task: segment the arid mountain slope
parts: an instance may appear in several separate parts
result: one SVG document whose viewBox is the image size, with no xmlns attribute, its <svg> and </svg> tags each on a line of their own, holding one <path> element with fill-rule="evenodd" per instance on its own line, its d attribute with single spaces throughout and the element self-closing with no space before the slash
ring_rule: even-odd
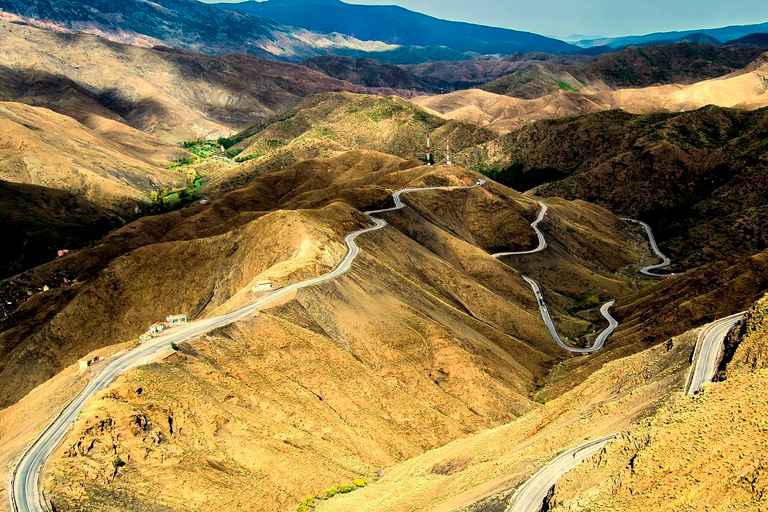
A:
<svg viewBox="0 0 768 512">
<path fill-rule="evenodd" d="M 234 138 L 240 141 L 233 149 L 242 149 L 237 158 L 246 162 L 222 174 L 212 177 L 215 186 L 227 189 L 245 185 L 254 176 L 285 168 L 308 158 L 336 156 L 348 151 L 363 149 L 378 151 L 408 159 L 424 159 L 427 134 L 431 134 L 435 162 L 445 161 L 445 144 L 450 144 L 454 152 L 492 139 L 494 135 L 491 131 L 468 123 L 451 121 L 429 113 L 407 101 L 397 97 L 383 97 L 346 93 L 328 93 L 307 98 L 286 114 L 267 123 L 259 123 L 244 130 Z"/>
<path fill-rule="evenodd" d="M 549 61 L 539 62 L 527 69 L 517 71 L 482 85 L 481 89 L 498 94 L 503 94 L 518 98 L 531 99 L 562 90 L 576 90 L 580 92 L 591 92 L 667 84 L 684 85 L 722 76 L 742 69 L 757 59 L 766 50 L 757 46 L 723 46 L 708 44 L 683 43 L 667 46 L 633 47 L 599 56 L 580 65 L 570 65 Z"/>
<path fill-rule="evenodd" d="M 442 60 L 413 65 L 406 65 L 402 67 L 417 76 L 427 79 L 435 79 L 450 83 L 458 89 L 470 87 L 475 87 L 511 74 L 524 72 L 528 69 L 541 63 L 548 63 L 559 66 L 578 65 L 591 61 L 592 57 L 584 55 L 556 55 L 545 53 L 536 52 L 532 53 L 515 53 L 500 58 L 486 57 L 467 60 L 460 60 L 450 61 Z"/>
<path fill-rule="evenodd" d="M 147 162 L 147 155 L 142 155 L 138 148 L 130 148 L 115 142 L 83 125 L 71 118 L 46 109 L 13 102 L 0 102 L 0 137 L 2 141 L 0 179 L 10 182 L 43 186 L 80 194 L 85 199 L 116 210 L 125 209 L 125 203 L 144 200 L 150 191 L 158 188 L 185 183 L 185 175 L 162 169 Z M 157 150 L 183 156 L 184 151 L 155 140 Z"/>
<path fill-rule="evenodd" d="M 0 22 L 0 54 L 3 63 L 0 69 L 0 98 L 47 107 L 74 118 L 96 129 L 108 120 L 121 122 L 155 136 L 172 141 L 226 136 L 252 123 L 285 112 L 306 95 L 326 91 L 353 90 L 364 92 L 370 89 L 332 78 L 302 66 L 279 63 L 241 54 L 234 54 L 221 57 L 160 48 L 151 49 L 114 43 L 92 35 L 57 33 Z"/>
<path fill-rule="evenodd" d="M 549 510 L 647 510 L 651 508 L 663 511 L 678 510 L 682 506 L 690 510 L 759 510 L 764 505 L 768 486 L 764 470 L 767 464 L 768 442 L 764 432 L 765 402 L 762 398 L 768 389 L 768 359 L 764 350 L 758 348 L 766 341 L 766 300 L 762 299 L 750 309 L 736 336 L 737 347 L 733 359 L 727 364 L 724 381 L 709 385 L 694 397 L 678 396 L 650 419 L 625 433 L 608 445 L 604 452 L 576 468 L 558 482 Z"/>
<path fill-rule="evenodd" d="M 79 194 L 39 186 L 14 183 L 0 180 L 0 226 L 6 238 L 3 250 L 0 254 L 0 277 L 7 277 L 55 258 L 58 250 L 86 245 L 90 241 L 100 238 L 110 230 L 118 227 L 120 223 L 114 212 L 99 206 L 85 199 Z"/>
<path fill-rule="evenodd" d="M 434 93 L 449 92 L 452 88 L 451 84 L 434 78 L 422 78 L 415 75 L 400 66 L 383 63 L 370 59 L 335 56 L 324 56 L 306 60 L 301 64 L 307 67 L 324 73 L 329 76 L 367 87 L 388 88 L 410 91 L 414 95 L 420 92 Z"/>
<path fill-rule="evenodd" d="M 321 512 L 371 511 L 394 512 L 503 511 L 514 490 L 541 467 L 563 450 L 627 427 L 654 413 L 670 395 L 680 394 L 688 372 L 688 358 L 696 336 L 687 334 L 673 340 L 667 345 L 660 345 L 629 357 L 608 363 L 584 382 L 527 414 L 503 426 L 463 438 L 387 469 L 378 481 L 362 489 L 323 501 L 317 509 Z"/>
<path fill-rule="evenodd" d="M 143 218 L 111 234 L 101 242 L 23 275 L 13 284 L 5 282 L 8 297 L 24 296 L 27 290 L 38 291 L 44 284 L 53 288 L 48 292 L 38 294 L 21 304 L 6 320 L 2 338 L 6 364 L 2 366 L 5 399 L 16 399 L 26 385 L 11 385 L 17 378 L 32 385 L 45 375 L 109 340 L 128 340 L 144 331 L 149 323 L 181 307 L 191 318 L 210 313 L 250 286 L 245 285 L 266 269 L 293 254 L 308 265 L 314 256 L 327 267 L 342 252 L 341 238 L 325 249 L 310 250 L 317 242 L 301 250 L 302 240 L 297 231 L 276 248 L 266 235 L 254 235 L 268 231 L 260 222 L 276 226 L 293 218 L 300 219 L 313 213 L 279 213 L 278 208 L 319 208 L 340 199 L 360 208 L 375 207 L 387 201 L 389 193 L 384 187 L 399 188 L 424 173 L 417 164 L 382 154 L 353 152 L 328 163 L 313 161 L 256 179 L 248 188 L 233 192 L 208 205 L 199 205 L 164 215 Z M 329 225 L 341 235 L 363 218 L 331 208 L 325 215 L 333 217 Z M 209 276 L 231 274 L 232 287 Z M 513 218 L 519 232 L 527 223 L 520 212 Z M 237 263 L 240 257 L 254 260 L 241 269 Z M 531 301 L 521 280 L 519 295 Z M 269 276 L 278 282 L 289 277 L 289 273 Z M 313 262 L 308 268 L 295 271 L 316 272 L 320 270 Z M 103 323 L 103 317 L 117 318 L 121 321 Z M 260 220 L 269 211 L 272 220 Z M 192 269 L 192 276 L 182 279 L 183 275 Z M 162 286 L 156 286 L 157 276 L 161 276 Z"/>
<path fill-rule="evenodd" d="M 507 54 L 519 51 L 548 51 L 554 53 L 571 53 L 578 48 L 559 40 L 527 32 L 440 19 L 393 5 L 357 5 L 336 0 L 271 0 L 257 3 L 247 1 L 216 4 L 222 8 L 278 20 L 286 25 L 303 28 L 323 33 L 338 33 L 356 36 L 361 39 L 407 46 L 426 47 L 446 47 L 458 52 L 472 52 L 478 54 Z"/>
<path fill-rule="evenodd" d="M 417 104 L 435 111 L 451 119 L 475 122 L 504 134 L 541 119 L 561 118 L 598 111 L 619 108 L 631 113 L 646 113 L 662 111 L 676 112 L 696 109 L 708 105 L 748 109 L 758 108 L 768 105 L 768 57 L 763 56 L 743 70 L 715 79 L 705 80 L 689 85 L 667 85 L 580 94 L 572 85 L 564 82 L 560 89 L 569 89 L 533 99 L 519 99 L 474 89 L 441 95 L 416 97 L 412 100 Z"/>
<path fill-rule="evenodd" d="M 739 254 L 749 255 L 763 250 L 768 242 L 761 236 L 766 207 L 765 174 L 768 163 L 765 134 L 768 127 L 768 110 L 744 111 L 708 107 L 694 112 L 636 116 L 619 112 L 607 112 L 565 120 L 541 122 L 457 157 L 464 165 L 499 169 L 501 178 L 510 186 L 523 189 L 549 181 L 537 189 L 540 195 L 583 199 L 602 205 L 615 212 L 649 222 L 666 252 L 681 269 Z"/>
<path fill-rule="evenodd" d="M 156 164 L 188 153 L 120 123 L 104 120 L 99 129 L 94 130 L 71 118 L 40 107 L 34 107 L 19 103 L 0 101 L 0 180 L 3 184 L 2 228 L 8 236 L 7 245 L 0 260 L 0 274 L 4 277 L 54 258 L 58 249 L 71 249 L 103 236 L 107 231 L 144 211 L 151 192 L 166 187 L 186 186 L 187 175 L 161 167 Z"/>
<path fill-rule="evenodd" d="M 351 36 L 340 34 L 325 34 L 281 25 L 273 20 L 251 15 L 238 13 L 194 0 L 159 0 L 152 2 L 137 0 L 39 0 L 32 2 L 17 0 L 3 0 L 0 4 L 0 15 L 3 20 L 59 32 L 94 34 L 113 41 L 146 47 L 163 46 L 213 54 L 245 53 L 258 56 L 298 61 L 336 51 L 383 51 L 396 49 L 398 45 L 391 45 L 378 41 L 361 41 Z"/>
</svg>

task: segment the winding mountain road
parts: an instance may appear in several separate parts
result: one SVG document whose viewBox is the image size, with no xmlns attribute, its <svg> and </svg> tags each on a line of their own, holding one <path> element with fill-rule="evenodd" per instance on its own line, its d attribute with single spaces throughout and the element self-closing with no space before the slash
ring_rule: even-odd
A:
<svg viewBox="0 0 768 512">
<path fill-rule="evenodd" d="M 548 493 L 560 477 L 578 465 L 586 459 L 602 450 L 617 434 L 612 434 L 602 438 L 587 442 L 558 456 L 535 474 L 518 489 L 510 501 L 504 512 L 537 512 L 541 509 L 543 501 Z M 744 316 L 744 311 L 717 320 L 706 326 L 701 332 L 697 341 L 694 358 L 686 391 L 686 395 L 692 395 L 700 389 L 703 383 L 711 381 L 714 376 L 717 360 L 725 338 L 730 331 Z"/>
<path fill-rule="evenodd" d="M 557 332 L 553 321 L 550 315 L 538 283 L 529 277 L 523 275 L 523 278 L 531 287 L 538 302 L 541 316 L 549 331 L 551 336 L 560 347 L 571 352 L 587 354 L 594 352 L 603 347 L 606 340 L 612 333 L 618 325 L 618 322 L 610 315 L 609 310 L 615 301 L 608 301 L 601 306 L 600 312 L 609 323 L 609 326 L 600 333 L 592 346 L 588 348 L 579 348 L 570 346 L 562 340 Z"/>
<path fill-rule="evenodd" d="M 686 390 L 686 394 L 690 396 L 699 391 L 704 383 L 709 382 L 713 379 L 720 354 L 724 344 L 724 339 L 731 330 L 743 317 L 745 312 L 741 312 L 717 320 L 709 324 L 700 332 L 695 349 L 691 372 Z"/>
<path fill-rule="evenodd" d="M 548 210 L 548 206 L 539 200 L 540 211 L 536 219 L 530 224 L 536 234 L 538 239 L 538 244 L 536 248 L 527 251 L 509 252 L 500 252 L 491 255 L 497 258 L 505 256 L 530 254 L 542 251 L 548 246 L 544 235 L 538 227 L 538 225 L 544 218 Z"/>
<path fill-rule="evenodd" d="M 579 353 L 591 353 L 603 347 L 606 340 L 619 324 L 610 314 L 609 310 L 615 301 L 611 301 L 607 302 L 601 306 L 600 313 L 609 321 L 609 326 L 599 334 L 593 346 L 588 348 L 579 348 L 573 347 L 567 344 L 562 340 L 557 332 L 554 324 L 548 310 L 539 286 L 534 280 L 524 275 L 523 278 L 531 287 L 537 300 L 542 318 L 549 331 L 551 336 L 556 343 L 562 348 L 569 351 Z M 506 252 L 502 252 L 491 254 L 497 258 L 507 256 L 532 254 L 542 251 L 547 247 L 547 243 L 543 233 L 537 226 L 544 218 L 548 210 L 547 205 L 539 200 L 540 209 L 539 213 L 535 220 L 530 224 L 537 235 L 538 240 L 538 244 L 536 248 L 526 251 Z"/>
<path fill-rule="evenodd" d="M 623 218 L 625 221 L 639 224 L 644 228 L 648 237 L 651 249 L 658 257 L 662 259 L 662 263 L 660 263 L 644 267 L 639 271 L 642 273 L 649 276 L 660 277 L 668 277 L 677 275 L 673 273 L 659 274 L 652 271 L 657 270 L 669 266 L 671 263 L 671 259 L 661 252 L 658 246 L 650 226 L 646 223 L 642 221 L 627 218 Z"/>
<path fill-rule="evenodd" d="M 559 478 L 589 457 L 599 452 L 614 438 L 616 434 L 612 434 L 601 438 L 587 442 L 560 455 L 541 469 L 520 487 L 513 496 L 504 512 L 538 512 L 549 491 L 556 483 Z"/>
<path fill-rule="evenodd" d="M 401 189 L 393 193 L 394 207 L 366 212 L 375 225 L 348 234 L 345 238 L 347 253 L 341 262 L 330 272 L 321 276 L 292 284 L 279 289 L 251 304 L 224 315 L 191 322 L 183 326 L 176 327 L 122 355 L 107 365 L 60 413 L 34 442 L 27 448 L 14 469 L 10 492 L 11 508 L 16 512 L 46 512 L 50 510 L 41 492 L 40 485 L 40 474 L 44 463 L 62 440 L 89 399 L 98 391 L 105 388 L 120 375 L 132 368 L 152 362 L 162 353 L 167 351 L 170 344 L 185 341 L 238 321 L 254 313 L 266 305 L 295 291 L 335 279 L 348 271 L 359 252 L 355 239 L 360 235 L 381 229 L 387 225 L 386 221 L 371 215 L 401 209 L 404 205 L 401 199 L 402 194 L 419 191 L 468 189 L 483 186 L 487 181 L 481 178 L 474 185 L 464 186 L 431 187 Z"/>
</svg>

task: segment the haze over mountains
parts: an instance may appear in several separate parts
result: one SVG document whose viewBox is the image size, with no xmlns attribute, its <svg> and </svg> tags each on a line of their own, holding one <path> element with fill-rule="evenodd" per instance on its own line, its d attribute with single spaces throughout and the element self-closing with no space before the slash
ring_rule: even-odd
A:
<svg viewBox="0 0 768 512">
<path fill-rule="evenodd" d="M 352 5 L 334 0 L 275 0 L 211 5 L 189 0 L 60 2 L 0 0 L 0 215 L 5 244 L 0 260 L 0 467 L 10 485 L 0 486 L 2 510 L 123 511 L 261 510 L 279 512 L 421 511 L 496 512 L 513 510 L 758 510 L 764 505 L 768 366 L 768 48 L 760 25 L 596 42 L 589 50 L 531 33 L 441 20 L 396 7 Z M 605 436 L 611 440 L 574 469 L 557 466 L 567 452 Z M 521 505 L 519 489 L 539 487 L 542 496 Z M 709 324 L 734 314 L 733 330 Z M 541 474 L 557 474 L 556 483 L 539 484 Z M 697 375 L 700 365 L 716 377 Z"/>
</svg>

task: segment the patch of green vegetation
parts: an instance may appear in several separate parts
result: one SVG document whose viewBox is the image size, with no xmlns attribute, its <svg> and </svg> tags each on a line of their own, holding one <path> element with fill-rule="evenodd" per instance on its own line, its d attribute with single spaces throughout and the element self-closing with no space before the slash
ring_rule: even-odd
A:
<svg viewBox="0 0 768 512">
<path fill-rule="evenodd" d="M 235 148 L 233 149 L 227 149 L 224 153 L 224 155 L 228 158 L 234 158 L 238 155 L 243 151 L 243 148 Z"/>
<path fill-rule="evenodd" d="M 149 199 L 151 210 L 158 213 L 189 204 L 195 200 L 197 193 L 204 185 L 205 176 L 200 174 L 195 169 L 189 177 L 187 187 L 183 188 L 173 189 L 164 188 L 155 191 L 150 194 Z"/>
<path fill-rule="evenodd" d="M 653 61 L 649 55 L 641 48 L 636 48 L 638 54 L 651 64 L 654 64 Z"/>
<path fill-rule="evenodd" d="M 323 137 L 331 139 L 335 138 L 336 134 L 336 132 L 334 128 L 330 126 L 322 126 L 317 128 L 317 130 L 319 134 Z"/>
<path fill-rule="evenodd" d="M 221 145 L 215 140 L 195 140 L 193 141 L 186 141 L 182 142 L 182 147 L 203 158 L 207 158 L 221 152 Z"/>
<path fill-rule="evenodd" d="M 427 124 L 430 122 L 431 118 L 430 114 L 425 111 L 421 109 L 415 109 L 413 113 L 412 117 L 415 122 Z"/>
<path fill-rule="evenodd" d="M 520 191 L 525 191 L 542 184 L 562 179 L 568 176 L 568 173 L 557 169 L 548 167 L 544 168 L 535 168 L 526 169 L 523 163 L 517 162 L 502 168 L 490 166 L 482 166 L 476 170 L 489 178 L 501 184 Z"/>
<path fill-rule="evenodd" d="M 217 144 L 218 144 L 226 150 L 237 144 L 246 138 L 243 134 L 229 138 L 225 137 L 221 137 L 215 140 Z"/>
<path fill-rule="evenodd" d="M 284 141 L 277 139 L 266 139 L 265 144 L 271 149 L 275 149 L 285 145 L 286 144 Z"/>
<path fill-rule="evenodd" d="M 578 76 L 573 75 L 573 78 L 577 81 L 584 86 L 588 85 L 587 84 L 586 80 Z"/>
<path fill-rule="evenodd" d="M 358 488 L 353 484 L 348 485 L 343 485 L 326 490 L 325 495 L 325 499 L 331 498 L 338 494 L 343 494 L 348 493 Z"/>
<path fill-rule="evenodd" d="M 171 342 L 170 345 L 171 349 L 175 351 L 178 351 L 179 347 L 178 346 L 175 342 Z"/>
<path fill-rule="evenodd" d="M 357 489 L 366 486 L 368 482 L 361 478 L 353 479 L 353 484 L 342 485 L 326 490 L 323 497 L 317 496 L 305 498 L 297 507 L 296 512 L 308 512 L 316 507 L 319 501 L 331 498 L 338 494 L 343 494 L 351 492 Z"/>
<path fill-rule="evenodd" d="M 555 81 L 555 84 L 562 90 L 568 91 L 571 92 L 580 92 L 580 90 L 564 82 L 560 81 Z"/>
<path fill-rule="evenodd" d="M 258 158 L 265 155 L 265 152 L 259 152 L 251 154 L 237 157 L 234 160 L 239 163 L 245 162 L 254 159 Z"/>
<path fill-rule="evenodd" d="M 574 313 L 581 311 L 595 308 L 611 299 L 612 297 L 608 295 L 584 292 L 574 297 L 575 303 L 571 308 L 571 312 Z"/>
<path fill-rule="evenodd" d="M 315 507 L 315 501 L 313 497 L 308 497 L 297 507 L 296 512 L 307 512 Z"/>
</svg>

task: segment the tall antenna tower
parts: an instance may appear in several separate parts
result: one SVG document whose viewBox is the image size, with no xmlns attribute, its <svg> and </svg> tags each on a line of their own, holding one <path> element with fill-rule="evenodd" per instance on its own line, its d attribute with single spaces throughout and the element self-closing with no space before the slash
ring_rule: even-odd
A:
<svg viewBox="0 0 768 512">
<path fill-rule="evenodd" d="M 446 144 L 446 165 L 452 165 L 451 159 L 450 152 L 449 144 Z"/>
<path fill-rule="evenodd" d="M 427 135 L 426 160 L 426 165 L 431 165 L 432 163 L 431 150 L 431 146 L 429 132 Z"/>
</svg>

